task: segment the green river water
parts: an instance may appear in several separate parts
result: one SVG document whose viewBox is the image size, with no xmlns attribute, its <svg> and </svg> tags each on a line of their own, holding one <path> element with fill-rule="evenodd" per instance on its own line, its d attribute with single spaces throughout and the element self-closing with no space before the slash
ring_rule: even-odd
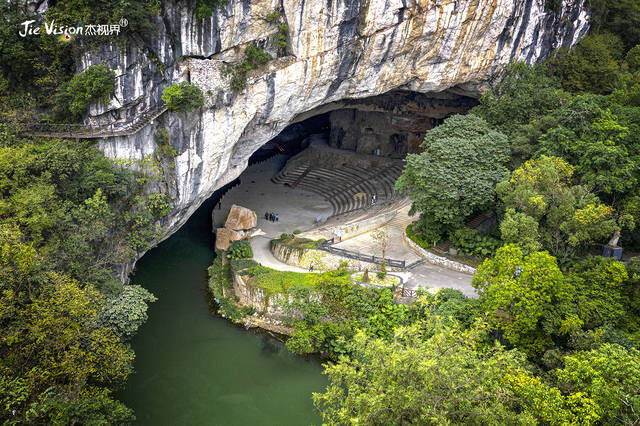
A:
<svg viewBox="0 0 640 426">
<path fill-rule="evenodd" d="M 211 199 L 202 206 L 177 233 L 148 253 L 138 263 L 132 282 L 143 286 L 153 292 L 159 299 L 149 307 L 149 321 L 141 327 L 133 342 L 136 355 L 135 372 L 130 378 L 124 391 L 119 395 L 125 404 L 135 410 L 138 424 L 145 425 L 304 425 L 320 423 L 320 418 L 313 408 L 311 393 L 323 390 L 326 384 L 320 364 L 289 354 L 282 343 L 272 338 L 233 326 L 224 319 L 213 317 L 209 312 L 205 298 L 206 270 L 213 258 L 209 213 L 216 200 Z"/>
</svg>

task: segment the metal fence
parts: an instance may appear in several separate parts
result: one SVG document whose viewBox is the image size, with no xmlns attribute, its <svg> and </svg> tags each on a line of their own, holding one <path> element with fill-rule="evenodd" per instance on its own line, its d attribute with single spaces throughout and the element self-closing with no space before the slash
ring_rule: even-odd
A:
<svg viewBox="0 0 640 426">
<path fill-rule="evenodd" d="M 377 264 L 381 264 L 386 260 L 386 266 L 390 267 L 405 268 L 406 264 L 406 260 L 397 260 L 375 256 L 362 254 L 358 252 L 343 249 L 331 246 L 335 243 L 335 238 L 319 243 L 318 248 L 321 250 L 343 257 L 357 260 Z"/>
<path fill-rule="evenodd" d="M 87 138 L 106 137 L 130 134 L 136 132 L 149 122 L 166 111 L 166 105 L 150 108 L 136 115 L 129 120 L 121 122 L 114 122 L 104 125 L 95 125 L 41 122 L 34 121 L 23 123 L 24 133 L 42 136 L 47 136 L 77 138 Z"/>
</svg>

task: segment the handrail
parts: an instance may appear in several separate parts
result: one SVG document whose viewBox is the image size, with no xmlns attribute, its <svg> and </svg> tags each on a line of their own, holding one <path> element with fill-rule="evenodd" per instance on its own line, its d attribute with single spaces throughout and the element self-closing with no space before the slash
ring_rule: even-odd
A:
<svg viewBox="0 0 640 426">
<path fill-rule="evenodd" d="M 74 123 L 53 123 L 33 121 L 24 123 L 25 125 L 24 133 L 30 136 L 53 137 L 86 138 L 96 138 L 131 135 L 136 133 L 150 121 L 164 113 L 167 109 L 166 105 L 160 105 L 137 114 L 129 120 L 120 122 L 113 122 L 103 125 L 82 124 Z"/>
<path fill-rule="evenodd" d="M 380 257 L 372 255 L 364 255 L 358 252 L 339 248 L 331 246 L 335 243 L 335 238 L 331 238 L 333 239 L 324 241 L 318 244 L 318 249 L 344 257 L 376 264 L 381 264 L 386 261 L 386 265 L 390 267 L 406 268 L 406 260 L 398 260 Z"/>
</svg>

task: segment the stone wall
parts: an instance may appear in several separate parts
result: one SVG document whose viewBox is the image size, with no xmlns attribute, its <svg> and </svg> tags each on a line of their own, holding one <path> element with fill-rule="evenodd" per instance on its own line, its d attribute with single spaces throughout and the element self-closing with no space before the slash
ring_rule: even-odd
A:
<svg viewBox="0 0 640 426">
<path fill-rule="evenodd" d="M 357 271 L 363 271 L 367 269 L 371 272 L 380 270 L 380 265 L 372 263 L 360 261 L 343 257 L 317 249 L 293 249 L 277 240 L 272 240 L 271 251 L 276 258 L 282 262 L 290 265 L 308 269 L 313 266 L 314 270 L 334 270 L 339 268 L 341 263 L 347 261 L 349 269 Z M 395 270 L 398 268 L 387 268 L 387 270 Z"/>
<path fill-rule="evenodd" d="M 404 158 L 407 153 L 417 151 L 427 131 L 438 125 L 448 116 L 467 111 L 477 103 L 476 99 L 444 93 L 429 96 L 410 92 L 394 91 L 376 99 L 363 100 L 358 103 L 351 103 L 350 107 L 333 111 L 329 113 L 330 129 L 330 146 L 365 154 L 374 154 L 394 158 Z"/>
<path fill-rule="evenodd" d="M 434 254 L 424 249 L 409 238 L 405 232 L 403 232 L 403 241 L 413 250 L 424 259 L 428 262 L 434 264 L 465 273 L 474 274 L 476 269 L 458 262 Z"/>
<path fill-rule="evenodd" d="M 248 277 L 233 272 L 233 289 L 235 294 L 238 299 L 238 303 L 244 306 L 250 306 L 254 308 L 256 312 L 252 316 L 245 318 L 244 323 L 245 327 L 257 327 L 275 332 L 281 334 L 288 335 L 292 335 L 292 330 L 284 320 L 286 316 L 280 307 L 287 299 L 285 295 L 277 294 L 267 295 L 265 291 L 247 284 Z"/>
</svg>

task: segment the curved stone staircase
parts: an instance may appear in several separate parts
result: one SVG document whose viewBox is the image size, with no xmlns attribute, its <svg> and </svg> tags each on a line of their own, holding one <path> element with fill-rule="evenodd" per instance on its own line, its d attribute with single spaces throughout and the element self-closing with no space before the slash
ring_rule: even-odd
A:
<svg viewBox="0 0 640 426">
<path fill-rule="evenodd" d="M 293 167 L 286 167 L 272 178 L 273 183 L 283 184 L 295 188 L 303 189 L 321 195 L 330 203 L 333 209 L 333 216 L 340 216 L 370 208 L 372 196 L 376 194 L 376 205 L 388 204 L 400 196 L 394 192 L 395 182 L 402 172 L 402 167 L 400 163 L 383 168 L 367 169 L 355 166 L 346 166 L 339 168 L 327 168 L 315 165 L 310 162 L 305 162 Z"/>
</svg>

